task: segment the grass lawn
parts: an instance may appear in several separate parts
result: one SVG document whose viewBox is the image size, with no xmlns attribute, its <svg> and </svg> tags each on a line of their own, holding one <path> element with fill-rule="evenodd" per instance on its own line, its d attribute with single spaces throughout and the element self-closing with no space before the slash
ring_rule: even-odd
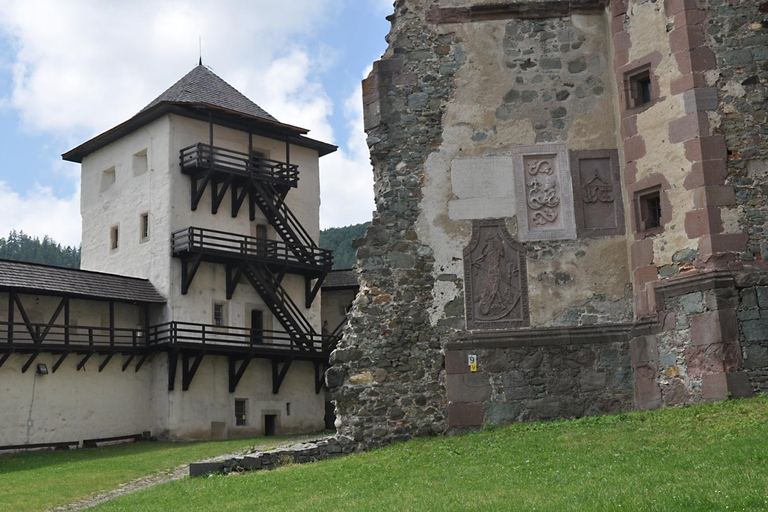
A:
<svg viewBox="0 0 768 512">
<path fill-rule="evenodd" d="M 363 454 L 307 465 L 282 467 L 276 471 L 180 480 L 121 497 L 96 507 L 96 511 L 191 510 L 462 510 L 536 509 L 555 510 L 768 510 L 768 397 L 759 398 L 686 408 L 564 421 L 515 425 L 458 437 L 422 439 Z"/>
<path fill-rule="evenodd" d="M 252 438 L 226 441 L 183 443 L 155 442 L 131 443 L 101 448 L 66 451 L 48 451 L 0 455 L 0 510 L 19 511 L 36 511 L 70 503 L 92 494 L 113 489 L 134 479 L 177 467 L 181 464 L 244 450 L 257 444 L 279 441 L 279 438 Z"/>
</svg>

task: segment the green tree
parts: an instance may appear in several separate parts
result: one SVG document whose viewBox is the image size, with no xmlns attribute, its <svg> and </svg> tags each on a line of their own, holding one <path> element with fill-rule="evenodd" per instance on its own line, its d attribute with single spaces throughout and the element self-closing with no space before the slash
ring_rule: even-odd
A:
<svg viewBox="0 0 768 512">
<path fill-rule="evenodd" d="M 335 228 L 331 228 L 321 231 L 319 243 L 320 247 L 332 250 L 334 259 L 333 270 L 349 269 L 356 264 L 356 250 L 351 246 L 354 239 L 364 237 L 366 228 L 370 225 L 370 221 L 365 223 Z"/>
<path fill-rule="evenodd" d="M 4 259 L 34 263 L 38 263 L 70 268 L 80 268 L 81 247 L 63 246 L 46 235 L 42 240 L 36 237 L 32 237 L 21 231 L 12 230 L 7 238 L 0 238 L 0 259 Z"/>
</svg>

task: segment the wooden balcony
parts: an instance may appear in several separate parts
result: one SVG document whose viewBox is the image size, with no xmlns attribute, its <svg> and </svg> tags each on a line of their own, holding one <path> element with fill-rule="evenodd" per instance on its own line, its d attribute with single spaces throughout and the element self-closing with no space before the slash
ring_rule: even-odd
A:
<svg viewBox="0 0 768 512">
<path fill-rule="evenodd" d="M 69 354 L 79 354 L 84 356 L 76 366 L 79 371 L 93 355 L 99 354 L 108 356 L 99 364 L 99 373 L 103 370 L 115 354 L 127 354 L 131 356 L 122 364 L 124 372 L 136 356 L 141 356 L 137 363 L 136 372 L 140 368 L 150 351 L 147 341 L 146 331 L 142 329 L 116 328 L 62 324 L 21 322 L 0 322 L 0 365 L 1 367 L 12 353 L 32 354 L 22 368 L 25 373 L 40 353 L 45 352 L 61 355 L 52 368 L 53 374 Z"/>
<path fill-rule="evenodd" d="M 189 227 L 172 233 L 172 252 L 174 256 L 184 258 L 199 255 L 203 261 L 228 264 L 246 260 L 266 265 L 271 271 L 300 274 L 312 278 L 322 277 L 332 269 L 332 251 L 310 246 L 303 246 L 297 251 L 293 245 L 281 241 L 262 239 L 249 236 L 196 227 Z"/>
<path fill-rule="evenodd" d="M 170 322 L 151 327 L 149 333 L 149 344 L 153 349 L 168 351 L 169 375 L 168 390 L 174 390 L 176 369 L 181 354 L 182 374 L 182 390 L 188 390 L 203 358 L 207 355 L 223 355 L 229 358 L 229 392 L 234 392 L 250 362 L 253 358 L 270 359 L 272 368 L 272 392 L 277 394 L 293 361 L 308 361 L 315 364 L 315 392 L 319 393 L 324 384 L 323 377 L 330 353 L 335 347 L 335 340 L 312 333 L 305 333 L 304 337 L 311 340 L 311 344 L 297 343 L 296 337 L 284 332 L 278 331 L 182 322 Z"/>
<path fill-rule="evenodd" d="M 228 177 L 253 179 L 293 188 L 298 185 L 298 166 L 266 158 L 202 143 L 198 143 L 180 150 L 180 165 L 183 173 L 192 175 L 203 172 L 214 171 L 213 179 L 222 181 Z"/>
<path fill-rule="evenodd" d="M 218 354 L 227 355 L 235 353 L 249 354 L 255 357 L 287 356 L 299 360 L 317 360 L 326 361 L 334 345 L 320 335 L 313 333 L 305 334 L 312 340 L 311 347 L 300 344 L 288 333 L 279 331 L 183 322 L 169 322 L 150 327 L 149 336 L 149 346 L 155 348 L 170 348 L 202 350 L 210 354 Z"/>
</svg>

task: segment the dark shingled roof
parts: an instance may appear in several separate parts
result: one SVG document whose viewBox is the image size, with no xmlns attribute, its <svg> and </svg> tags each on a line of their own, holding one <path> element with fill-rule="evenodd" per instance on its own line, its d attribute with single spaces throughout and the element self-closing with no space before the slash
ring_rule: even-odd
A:
<svg viewBox="0 0 768 512">
<path fill-rule="evenodd" d="M 265 111 L 203 65 L 198 65 L 186 75 L 145 107 L 142 112 L 162 102 L 174 103 L 207 104 L 242 113 L 255 117 L 277 122 L 278 120 Z"/>
<path fill-rule="evenodd" d="M 322 285 L 321 289 L 359 288 L 359 285 L 355 269 L 348 269 L 346 270 L 335 270 L 330 272 L 326 277 Z"/>
<path fill-rule="evenodd" d="M 90 299 L 114 300 L 124 302 L 157 303 L 165 303 L 166 299 L 160 294 L 148 280 L 117 275 L 7 260 L 0 260 L 0 289 L 28 293 L 60 295 Z"/>
</svg>

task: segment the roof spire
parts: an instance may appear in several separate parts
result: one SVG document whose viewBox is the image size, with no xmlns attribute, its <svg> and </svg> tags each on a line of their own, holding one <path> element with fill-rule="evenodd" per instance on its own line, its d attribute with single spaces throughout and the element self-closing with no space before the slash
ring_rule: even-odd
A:
<svg viewBox="0 0 768 512">
<path fill-rule="evenodd" d="M 197 65 L 202 65 L 202 47 L 201 36 L 199 36 L 199 64 Z"/>
</svg>

